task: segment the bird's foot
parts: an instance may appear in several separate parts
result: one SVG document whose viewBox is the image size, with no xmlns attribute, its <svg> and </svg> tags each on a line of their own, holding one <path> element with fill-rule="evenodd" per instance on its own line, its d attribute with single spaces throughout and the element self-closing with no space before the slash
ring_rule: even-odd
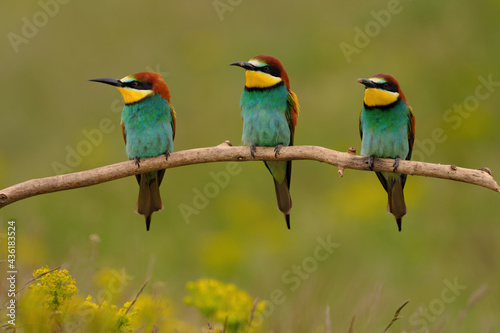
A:
<svg viewBox="0 0 500 333">
<path fill-rule="evenodd" d="M 393 165 L 394 169 L 393 167 L 393 171 L 394 173 L 397 169 L 399 165 L 399 163 L 401 160 L 402 159 L 398 156 L 397 156 Z"/>
<path fill-rule="evenodd" d="M 139 157 L 135 157 L 134 160 L 134 161 L 138 168 L 140 168 L 140 158 Z"/>
<path fill-rule="evenodd" d="M 275 157 L 278 157 L 279 154 L 282 147 L 283 147 L 283 143 L 282 145 L 281 143 L 277 145 L 274 149 L 275 153 Z"/>
<path fill-rule="evenodd" d="M 167 150 L 164 154 L 166 160 L 168 160 L 169 156 L 170 156 L 170 152 L 168 151 Z"/>
<path fill-rule="evenodd" d="M 251 145 L 250 147 L 250 151 L 252 158 L 255 158 L 256 145 Z"/>
<path fill-rule="evenodd" d="M 373 171 L 374 163 L 374 156 L 370 156 L 369 159 L 368 164 L 370 171 Z"/>
</svg>

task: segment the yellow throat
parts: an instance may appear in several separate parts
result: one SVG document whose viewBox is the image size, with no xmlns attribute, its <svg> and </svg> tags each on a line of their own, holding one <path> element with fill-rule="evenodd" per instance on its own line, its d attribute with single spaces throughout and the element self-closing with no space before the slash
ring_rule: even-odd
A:
<svg viewBox="0 0 500 333">
<path fill-rule="evenodd" d="M 258 71 L 246 70 L 245 74 L 246 78 L 246 88 L 267 88 L 273 86 L 282 81 L 281 77 L 277 77 Z"/>
<path fill-rule="evenodd" d="M 136 90 L 128 88 L 118 87 L 117 88 L 120 92 L 124 98 L 125 104 L 129 104 L 137 102 L 152 94 L 154 92 L 151 90 Z"/>
<path fill-rule="evenodd" d="M 399 98 L 399 93 L 396 92 L 392 92 L 375 88 L 365 88 L 364 102 L 368 107 L 383 106 L 388 105 L 394 103 Z"/>
</svg>

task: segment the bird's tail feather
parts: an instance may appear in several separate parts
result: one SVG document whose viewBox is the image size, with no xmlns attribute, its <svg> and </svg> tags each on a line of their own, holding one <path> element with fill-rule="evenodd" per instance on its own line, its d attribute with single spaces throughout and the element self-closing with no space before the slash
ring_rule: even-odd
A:
<svg viewBox="0 0 500 333">
<path fill-rule="evenodd" d="M 404 196 L 403 187 L 404 186 L 401 177 L 398 177 L 398 179 L 390 183 L 387 189 L 388 197 L 388 205 L 387 209 L 389 213 L 393 214 L 397 222 L 399 231 L 401 231 L 401 226 L 402 218 L 407 212 Z"/>
<path fill-rule="evenodd" d="M 292 202 L 290 194 L 288 185 L 286 180 L 281 183 L 281 184 L 276 181 L 277 180 L 273 178 L 275 187 L 278 208 L 285 216 L 286 221 L 288 229 L 290 229 L 290 211 L 292 207 Z"/>
<path fill-rule="evenodd" d="M 160 195 L 158 174 L 156 172 L 153 178 L 149 177 L 148 174 L 140 174 L 140 184 L 139 195 L 136 210 L 137 213 L 145 217 L 146 225 L 148 231 L 150 226 L 151 221 L 151 217 L 154 212 L 162 210 L 163 206 Z"/>
</svg>

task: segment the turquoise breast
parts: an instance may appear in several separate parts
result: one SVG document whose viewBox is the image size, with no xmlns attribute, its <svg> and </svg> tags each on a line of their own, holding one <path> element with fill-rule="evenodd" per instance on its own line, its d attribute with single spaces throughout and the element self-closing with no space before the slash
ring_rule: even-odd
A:
<svg viewBox="0 0 500 333">
<path fill-rule="evenodd" d="M 291 139 L 290 127 L 287 118 L 287 104 L 288 92 L 284 84 L 279 84 L 278 86 L 266 89 L 245 89 L 242 95 L 240 103 L 243 122 L 242 142 L 247 145 L 274 146 L 280 144 L 286 146 L 290 145 Z"/>
<path fill-rule="evenodd" d="M 122 114 L 122 120 L 126 137 L 126 153 L 131 160 L 136 157 L 141 158 L 152 157 L 173 151 L 173 133 L 171 109 L 169 103 L 159 95 L 155 94 L 144 99 L 136 103 L 125 105 Z"/>
<path fill-rule="evenodd" d="M 408 130 L 410 125 L 409 114 L 409 108 L 406 102 L 402 102 L 390 109 L 379 109 L 375 108 L 369 109 L 363 108 L 360 119 L 361 123 L 361 129 L 363 134 L 362 143 L 360 154 L 364 156 L 372 156 L 384 158 L 393 158 L 400 157 L 405 160 L 409 152 L 409 145 Z"/>
</svg>

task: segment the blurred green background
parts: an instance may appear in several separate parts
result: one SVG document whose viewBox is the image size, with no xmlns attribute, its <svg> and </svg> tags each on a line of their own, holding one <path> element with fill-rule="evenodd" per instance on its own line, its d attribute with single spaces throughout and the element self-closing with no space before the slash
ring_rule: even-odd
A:
<svg viewBox="0 0 500 333">
<path fill-rule="evenodd" d="M 54 163 L 65 165 L 72 171 L 81 171 L 127 160 L 119 124 L 122 101 L 117 89 L 86 81 L 95 77 L 121 77 L 144 70 L 161 72 L 169 86 L 177 116 L 175 151 L 216 145 L 227 139 L 239 146 L 242 126 L 238 104 L 244 83 L 244 72 L 227 64 L 261 54 L 275 55 L 282 61 L 301 106 L 295 140 L 297 145 L 318 145 L 346 152 L 350 145 L 359 148 L 358 120 L 364 88 L 354 80 L 382 72 L 396 76 L 417 118 L 415 156 L 424 161 L 474 168 L 490 167 L 494 175 L 500 174 L 500 141 L 498 137 L 500 92 L 499 1 L 372 1 L 368 2 L 238 1 L 111 1 L 99 2 L 2 2 L 1 7 L 1 54 L 0 189 L 30 179 L 55 175 Z M 326 332 L 325 312 L 329 307 L 332 332 L 347 331 L 354 315 L 357 332 L 382 331 L 402 302 L 411 299 L 390 331 L 498 332 L 500 307 L 500 260 L 499 195 L 490 190 L 457 182 L 410 176 L 405 190 L 408 209 L 401 234 L 386 207 L 386 194 L 373 173 L 347 170 L 342 180 L 334 167 L 310 161 L 296 161 L 293 169 L 291 230 L 287 230 L 281 213 L 277 210 L 271 177 L 261 162 L 240 163 L 230 181 L 202 210 L 186 219 L 180 211 L 184 204 L 193 207 L 195 192 L 214 182 L 210 174 L 226 171 L 228 163 L 197 165 L 167 170 L 161 190 L 166 209 L 153 216 L 151 231 L 146 232 L 143 218 L 134 212 L 139 187 L 132 177 L 91 187 L 29 198 L 1 209 L 3 243 L 9 218 L 17 222 L 19 284 L 27 280 L 34 269 L 46 265 L 53 267 L 63 264 L 74 276 L 82 294 L 91 292 L 91 286 L 85 287 L 89 272 L 104 267 L 124 269 L 131 277 L 129 299 L 134 296 L 151 269 L 152 281 L 162 281 L 166 295 L 177 303 L 181 318 L 203 324 L 203 320 L 181 303 L 187 281 L 207 277 L 234 283 L 254 297 L 270 300 L 273 290 L 280 289 L 286 299 L 268 312 L 262 330 L 277 332 Z M 73 165 L 66 164 L 68 149 L 85 149 L 85 131 L 96 131 L 104 118 L 115 125 Z M 319 237 L 340 245 L 323 261 L 313 260 Z M 470 296 L 485 284 L 489 288 L 460 321 Z M 446 137 L 438 142 L 432 139 L 434 130 L 441 129 Z M 99 235 L 98 249 L 92 247 L 89 235 Z M 451 291 L 446 281 L 466 287 Z M 347 57 L 342 47 L 357 48 Z M 494 83 L 483 88 L 481 77 Z"/>
</svg>

